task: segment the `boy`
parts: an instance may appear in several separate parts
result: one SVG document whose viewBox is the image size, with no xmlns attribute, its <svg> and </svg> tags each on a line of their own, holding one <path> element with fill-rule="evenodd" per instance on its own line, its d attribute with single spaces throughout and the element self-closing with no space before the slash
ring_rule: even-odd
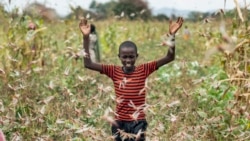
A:
<svg viewBox="0 0 250 141">
<path fill-rule="evenodd" d="M 126 41 L 122 43 L 119 48 L 119 52 L 118 56 L 123 66 L 107 65 L 96 63 L 92 61 L 89 55 L 89 42 L 90 26 L 87 22 L 87 20 L 81 20 L 79 27 L 83 35 L 83 46 L 87 55 L 84 59 L 84 66 L 89 69 L 99 72 L 106 75 L 112 79 L 115 88 L 116 98 L 116 117 L 115 115 L 116 124 L 112 124 L 112 133 L 115 137 L 115 141 L 121 141 L 125 139 L 125 141 L 135 141 L 133 140 L 141 141 L 145 141 L 145 133 L 147 126 L 147 122 L 145 118 L 144 107 L 145 109 L 145 80 L 149 75 L 160 67 L 174 60 L 175 58 L 175 45 L 174 36 L 176 32 L 180 29 L 183 23 L 183 18 L 179 17 L 175 23 L 170 22 L 169 29 L 170 38 L 165 44 L 170 46 L 168 53 L 162 58 L 158 60 L 150 62 L 137 66 L 134 65 L 138 56 L 137 49 L 136 45 L 130 41 Z M 124 134 L 126 134 L 126 140 L 124 135 Z"/>
</svg>

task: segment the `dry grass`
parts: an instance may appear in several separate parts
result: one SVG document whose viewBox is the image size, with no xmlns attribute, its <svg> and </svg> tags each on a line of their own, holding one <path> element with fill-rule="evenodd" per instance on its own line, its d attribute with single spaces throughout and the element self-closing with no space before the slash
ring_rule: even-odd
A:
<svg viewBox="0 0 250 141">
<path fill-rule="evenodd" d="M 0 60 L 0 126 L 8 140 L 79 140 L 94 141 L 112 140 L 110 125 L 113 121 L 115 98 L 111 80 L 107 80 L 107 77 L 83 68 L 82 57 L 80 51 L 82 47 L 82 41 L 77 21 L 67 21 L 50 24 L 43 23 L 40 19 L 35 21 L 40 25 L 35 34 L 35 41 L 27 40 L 26 21 L 20 19 L 11 20 L 7 29 L 1 31 Z M 236 27 L 232 27 L 229 19 L 223 15 L 220 19 L 203 24 L 197 23 L 187 23 L 192 33 L 191 41 L 185 41 L 182 37 L 182 30 L 177 34 L 177 56 L 174 62 L 161 68 L 149 77 L 147 84 L 147 118 L 149 125 L 147 132 L 147 140 L 161 141 L 214 140 L 248 140 L 250 136 L 250 123 L 249 106 L 250 84 L 249 35 L 250 29 L 240 22 Z M 158 58 L 167 52 L 167 47 L 159 46 L 168 27 L 166 22 L 148 22 L 136 21 L 132 22 L 111 20 L 95 23 L 99 32 L 100 42 L 102 49 L 102 62 L 120 64 L 116 54 L 117 46 L 124 40 L 131 39 L 137 43 L 140 56 L 139 57 L 138 64 Z M 136 135 L 123 134 L 127 137 L 136 137 Z M 30 44 L 35 45 L 35 50 L 31 50 Z M 239 21 L 230 21 L 237 23 Z"/>
</svg>

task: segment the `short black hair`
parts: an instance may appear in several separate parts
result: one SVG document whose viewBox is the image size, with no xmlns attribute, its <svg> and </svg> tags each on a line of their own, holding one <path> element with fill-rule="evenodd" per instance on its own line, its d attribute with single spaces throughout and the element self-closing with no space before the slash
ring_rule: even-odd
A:
<svg viewBox="0 0 250 141">
<path fill-rule="evenodd" d="M 137 54 L 137 47 L 135 43 L 131 41 L 125 41 L 121 43 L 119 47 L 119 54 L 121 50 L 121 48 L 127 47 L 132 48 L 136 49 L 135 50 Z"/>
</svg>

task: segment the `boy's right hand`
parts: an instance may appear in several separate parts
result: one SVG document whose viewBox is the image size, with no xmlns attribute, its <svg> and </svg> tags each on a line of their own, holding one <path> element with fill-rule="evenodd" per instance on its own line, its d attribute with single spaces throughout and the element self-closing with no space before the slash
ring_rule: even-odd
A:
<svg viewBox="0 0 250 141">
<path fill-rule="evenodd" d="M 181 27 L 184 21 L 182 17 L 178 17 L 177 21 L 173 23 L 171 19 L 170 21 L 169 28 L 169 33 L 172 35 L 174 35 Z"/>
<path fill-rule="evenodd" d="M 90 32 L 90 25 L 88 24 L 86 19 L 82 19 L 79 24 L 79 27 L 84 37 L 85 36 L 89 36 Z"/>
</svg>

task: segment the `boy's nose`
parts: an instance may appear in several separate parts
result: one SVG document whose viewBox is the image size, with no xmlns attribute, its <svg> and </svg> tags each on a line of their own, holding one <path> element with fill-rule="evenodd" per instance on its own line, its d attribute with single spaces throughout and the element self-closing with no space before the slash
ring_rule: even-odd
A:
<svg viewBox="0 0 250 141">
<path fill-rule="evenodd" d="M 127 62 L 131 62 L 133 60 L 129 58 L 126 58 L 125 61 Z"/>
</svg>

